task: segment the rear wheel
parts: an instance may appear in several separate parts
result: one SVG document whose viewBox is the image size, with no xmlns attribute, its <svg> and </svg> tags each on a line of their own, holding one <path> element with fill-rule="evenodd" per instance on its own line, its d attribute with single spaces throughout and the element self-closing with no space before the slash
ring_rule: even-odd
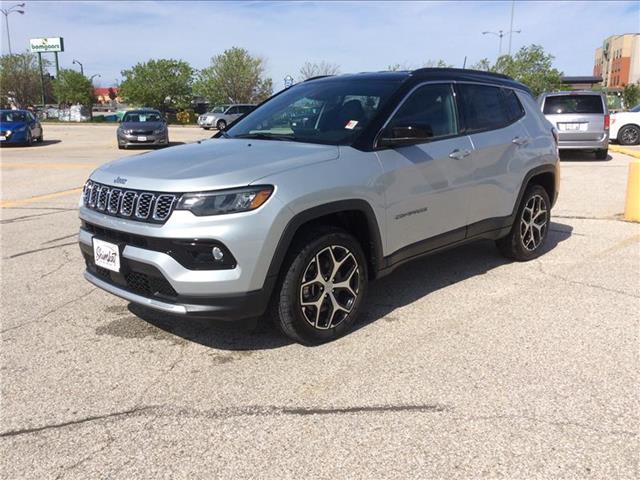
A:
<svg viewBox="0 0 640 480">
<path fill-rule="evenodd" d="M 620 129 L 618 136 L 618 142 L 622 145 L 636 145 L 640 144 L 640 127 L 633 125 L 627 125 Z"/>
<path fill-rule="evenodd" d="M 595 155 L 597 160 L 604 160 L 607 158 L 608 154 L 608 149 L 599 149 L 601 150 L 596 150 Z"/>
<path fill-rule="evenodd" d="M 227 125 L 226 121 L 222 120 L 219 120 L 216 125 L 217 129 L 219 130 L 223 130 L 225 129 Z"/>
<path fill-rule="evenodd" d="M 535 258 L 541 254 L 548 235 L 550 220 L 550 201 L 546 191 L 541 185 L 532 185 L 527 188 L 523 197 L 510 233 L 506 236 L 496 241 L 497 247 L 505 257 L 519 261 L 526 261 Z"/>
<path fill-rule="evenodd" d="M 309 345 L 319 344 L 333 340 L 345 334 L 355 322 L 367 287 L 367 265 L 361 246 L 355 238 L 342 230 L 332 227 L 324 227 L 309 231 L 294 246 L 285 265 L 285 272 L 273 302 L 273 316 L 276 323 L 283 333 L 298 342 Z"/>
</svg>

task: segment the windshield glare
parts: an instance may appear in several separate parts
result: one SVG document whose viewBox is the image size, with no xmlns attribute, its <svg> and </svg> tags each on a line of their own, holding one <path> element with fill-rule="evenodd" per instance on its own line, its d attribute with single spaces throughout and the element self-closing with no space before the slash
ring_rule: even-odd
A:
<svg viewBox="0 0 640 480">
<path fill-rule="evenodd" d="M 351 79 L 347 80 L 332 79 L 327 81 L 310 82 L 297 85 L 282 93 L 249 114 L 226 132 L 228 137 L 243 138 L 278 139 L 314 143 L 341 145 L 351 144 L 398 87 L 398 82 L 386 80 L 374 80 L 364 81 Z"/>
<path fill-rule="evenodd" d="M 21 122 L 26 121 L 26 115 L 24 112 L 14 111 L 1 112 L 0 121 L 5 122 Z"/>
<path fill-rule="evenodd" d="M 149 122 L 158 122 L 162 121 L 161 116 L 158 112 L 132 112 L 125 114 L 122 122 L 142 123 Z"/>
</svg>

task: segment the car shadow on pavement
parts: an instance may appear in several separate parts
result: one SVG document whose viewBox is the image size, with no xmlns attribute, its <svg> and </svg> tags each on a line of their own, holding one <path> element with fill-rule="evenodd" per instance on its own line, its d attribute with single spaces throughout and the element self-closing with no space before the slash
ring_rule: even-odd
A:
<svg viewBox="0 0 640 480">
<path fill-rule="evenodd" d="M 43 147 L 54 144 L 61 143 L 61 140 L 57 139 L 46 139 L 41 142 L 33 142 L 31 146 L 26 145 L 22 144 L 2 144 L 2 148 L 24 148 Z"/>
<path fill-rule="evenodd" d="M 162 149 L 185 144 L 187 142 L 177 141 L 170 141 L 168 145 L 146 145 L 142 144 L 138 145 L 131 145 L 127 146 L 126 150 L 148 150 L 146 151 L 160 150 Z"/>
<path fill-rule="evenodd" d="M 613 156 L 607 154 L 607 158 L 603 160 L 597 159 L 594 152 L 577 150 L 562 150 L 560 153 L 560 160 L 564 162 L 599 162 L 599 163 L 611 161 Z"/>
<path fill-rule="evenodd" d="M 371 283 L 360 318 L 353 329 L 357 330 L 381 319 L 388 321 L 402 321 L 401 317 L 392 313 L 397 309 L 410 304 L 438 290 L 479 275 L 512 262 L 500 255 L 492 241 L 480 241 L 408 263 L 382 279 Z M 237 351 L 272 349 L 293 343 L 277 330 L 269 318 L 239 322 L 227 322 L 196 318 L 186 318 L 157 311 L 135 304 L 129 304 L 128 308 L 130 312 L 151 325 L 191 342 L 218 349 Z M 557 245 L 570 237 L 573 229 L 570 225 L 552 222 L 544 253 L 554 249 Z"/>
</svg>

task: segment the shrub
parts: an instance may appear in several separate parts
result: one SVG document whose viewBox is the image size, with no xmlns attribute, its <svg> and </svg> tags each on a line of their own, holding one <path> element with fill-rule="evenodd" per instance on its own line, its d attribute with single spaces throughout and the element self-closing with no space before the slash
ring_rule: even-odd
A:
<svg viewBox="0 0 640 480">
<path fill-rule="evenodd" d="M 183 110 L 177 113 L 176 115 L 176 119 L 178 123 L 183 124 L 191 124 L 196 122 L 196 117 L 195 112 L 191 109 L 187 109 L 189 110 Z"/>
</svg>

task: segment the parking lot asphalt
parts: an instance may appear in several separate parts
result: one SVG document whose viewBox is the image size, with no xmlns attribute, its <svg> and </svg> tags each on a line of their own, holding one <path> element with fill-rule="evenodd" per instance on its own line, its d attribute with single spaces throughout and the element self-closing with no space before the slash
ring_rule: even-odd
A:
<svg viewBox="0 0 640 480">
<path fill-rule="evenodd" d="M 640 225 L 621 221 L 629 157 L 615 152 L 604 162 L 586 153 L 563 156 L 560 198 L 554 213 L 546 254 L 529 263 L 507 263 L 489 241 L 473 244 L 409 264 L 371 286 L 366 311 L 354 332 L 332 343 L 313 348 L 290 343 L 264 321 L 256 327 L 182 319 L 147 311 L 92 287 L 82 278 L 83 264 L 77 245 L 79 188 L 94 167 L 116 157 L 144 152 L 116 150 L 114 126 L 45 125 L 45 145 L 1 149 L 1 342 L 0 477 L 8 479 L 97 478 L 638 478 L 640 390 Z M 172 142 L 194 141 L 212 134 L 197 128 L 170 128 Z"/>
</svg>

